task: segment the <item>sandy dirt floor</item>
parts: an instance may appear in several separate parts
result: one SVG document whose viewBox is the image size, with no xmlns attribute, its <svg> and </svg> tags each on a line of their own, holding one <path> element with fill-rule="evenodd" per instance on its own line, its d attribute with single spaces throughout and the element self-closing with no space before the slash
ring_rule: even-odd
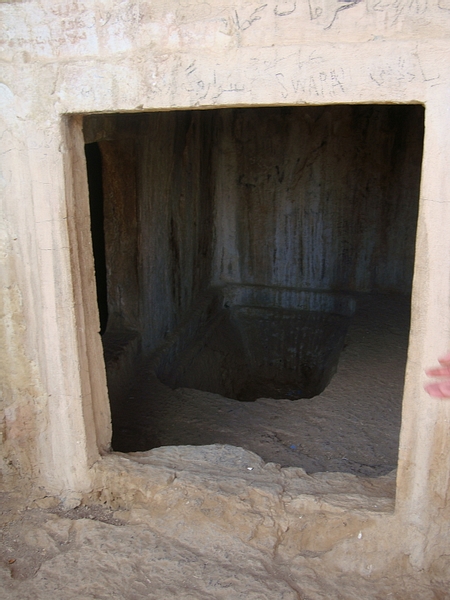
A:
<svg viewBox="0 0 450 600">
<path fill-rule="evenodd" d="M 147 450 L 158 446 L 175 445 L 232 444 L 254 452 L 265 460 L 288 466 L 302 467 L 309 473 L 324 471 L 336 471 L 377 477 L 396 468 L 401 415 L 401 406 L 409 330 L 410 303 L 407 297 L 378 295 L 361 297 L 358 301 L 358 308 L 349 330 L 336 374 L 321 396 L 293 401 L 262 398 L 254 402 L 241 402 L 206 392 L 187 389 L 169 390 L 143 365 L 125 403 L 113 411 L 113 449 L 126 452 Z"/>
</svg>

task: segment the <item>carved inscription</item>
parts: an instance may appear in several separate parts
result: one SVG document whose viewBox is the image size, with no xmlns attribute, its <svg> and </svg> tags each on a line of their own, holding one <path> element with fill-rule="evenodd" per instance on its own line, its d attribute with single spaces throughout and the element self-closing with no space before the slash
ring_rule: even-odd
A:
<svg viewBox="0 0 450 600">
<path fill-rule="evenodd" d="M 309 0 L 310 12 L 310 17 L 312 21 L 316 21 L 325 29 L 329 29 L 333 26 L 339 15 L 342 12 L 352 8 L 361 2 L 363 0 Z"/>
<path fill-rule="evenodd" d="M 268 18 L 271 14 L 278 18 L 285 18 L 294 14 L 297 10 L 297 4 L 298 0 L 279 0 L 275 5 L 266 3 L 264 4 L 255 3 L 243 9 L 234 9 L 229 17 L 221 19 L 223 25 L 220 30 L 222 34 L 231 35 L 238 34 L 247 30 L 258 22 L 262 22 Z"/>
<path fill-rule="evenodd" d="M 240 80 L 228 77 L 223 75 L 223 69 L 213 70 L 206 73 L 199 70 L 194 59 L 185 69 L 185 82 L 184 87 L 198 103 L 207 99 L 211 101 L 215 101 L 222 97 L 231 96 L 245 91 L 246 87 Z"/>
<path fill-rule="evenodd" d="M 429 9 L 429 0 L 364 0 L 366 13 L 384 13 L 385 17 L 385 23 L 389 26 L 395 25 L 400 19 L 407 18 L 424 14 Z M 330 29 L 338 20 L 342 12 L 352 8 L 364 1 L 362 0 L 309 0 L 310 16 L 311 20 L 325 29 Z M 439 7 L 446 9 L 449 4 L 449 0 L 439 0 Z"/>
<path fill-rule="evenodd" d="M 293 1 L 294 2 L 289 2 L 284 1 L 286 2 L 281 2 L 275 6 L 274 11 L 275 16 L 280 17 L 284 17 L 289 16 L 295 12 L 297 8 L 297 2 Z"/>
<path fill-rule="evenodd" d="M 319 100 L 328 97 L 336 98 L 346 93 L 347 75 L 343 67 L 330 65 L 319 55 L 313 51 L 303 57 L 301 52 L 273 61 L 266 61 L 262 78 L 255 75 L 250 65 L 240 71 L 240 78 L 228 73 L 224 73 L 223 66 L 219 65 L 212 71 L 206 72 L 193 61 L 184 69 L 185 75 L 184 88 L 197 103 L 208 101 L 215 102 L 220 101 L 233 101 L 234 97 L 252 89 L 259 85 L 266 85 L 260 82 L 274 81 L 283 99 L 302 96 Z"/>
<path fill-rule="evenodd" d="M 341 68 L 305 73 L 299 73 L 298 76 L 290 77 L 286 77 L 283 73 L 279 72 L 275 75 L 278 85 L 283 89 L 281 93 L 283 98 L 287 98 L 289 94 L 293 93 L 315 98 L 325 98 L 325 96 L 330 96 L 334 97 L 345 92 L 344 81 L 345 83 L 345 71 Z"/>
<path fill-rule="evenodd" d="M 220 30 L 220 32 L 226 35 L 230 35 L 237 34 L 246 30 L 259 21 L 261 21 L 268 7 L 267 3 L 262 5 L 255 5 L 245 10 L 233 10 L 231 14 L 228 18 L 221 18 L 223 25 Z"/>
<path fill-rule="evenodd" d="M 414 56 L 400 57 L 396 60 L 391 62 L 378 65 L 370 70 L 369 76 L 372 82 L 378 87 L 388 87 L 391 89 L 402 87 L 416 80 L 421 81 L 430 85 L 430 87 L 434 87 L 443 83 L 439 72 L 436 68 L 432 70 L 428 67 L 425 69 L 417 55 Z"/>
<path fill-rule="evenodd" d="M 392 65 L 381 66 L 371 72 L 370 75 L 371 80 L 379 87 L 386 85 L 394 86 L 404 82 L 408 83 L 412 81 L 416 78 L 416 70 L 415 65 L 410 64 L 405 58 L 400 57 L 397 62 Z"/>
<path fill-rule="evenodd" d="M 273 62 L 266 62 L 265 71 L 273 75 L 284 99 L 294 94 L 296 98 L 300 96 L 316 99 L 328 97 L 336 98 L 345 93 L 348 82 L 348 74 L 342 65 L 329 64 L 316 50 L 307 52 L 300 51 Z"/>
</svg>

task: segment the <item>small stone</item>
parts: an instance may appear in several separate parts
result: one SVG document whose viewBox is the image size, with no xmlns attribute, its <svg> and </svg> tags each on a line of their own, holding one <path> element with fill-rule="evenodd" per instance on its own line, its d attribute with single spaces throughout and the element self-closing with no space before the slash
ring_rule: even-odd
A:
<svg viewBox="0 0 450 600">
<path fill-rule="evenodd" d="M 45 509 L 55 508 L 59 503 L 59 499 L 55 497 L 51 496 L 47 496 L 42 498 L 37 499 L 34 501 L 34 505 L 38 507 L 38 508 Z"/>
<path fill-rule="evenodd" d="M 66 511 L 73 509 L 81 505 L 82 495 L 75 492 L 68 492 L 67 495 L 61 498 L 61 502 L 62 508 Z"/>
</svg>

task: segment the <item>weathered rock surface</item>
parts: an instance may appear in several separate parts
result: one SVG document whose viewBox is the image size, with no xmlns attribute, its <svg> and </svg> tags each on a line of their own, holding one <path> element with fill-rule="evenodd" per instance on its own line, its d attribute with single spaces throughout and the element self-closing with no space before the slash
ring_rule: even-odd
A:
<svg viewBox="0 0 450 600">
<path fill-rule="evenodd" d="M 394 534 L 391 552 L 377 546 L 377 536 L 386 536 L 384 521 L 392 514 L 394 477 L 390 476 L 373 479 L 339 473 L 307 475 L 301 468 L 282 468 L 240 448 L 216 445 L 199 447 L 167 447 L 130 455 L 109 455 L 97 467 L 97 502 L 92 495 L 84 499 L 81 506 L 67 510 L 54 498 L 36 492 L 20 495 L 18 482 L 10 478 L 6 483 L 10 492 L 2 494 L 0 518 L 3 527 L 0 539 L 0 599 L 5 600 L 169 599 L 192 600 L 215 599 L 277 600 L 362 599 L 432 600 L 450 598 L 441 570 L 440 577 L 413 570 L 406 556 L 397 560 Z"/>
<path fill-rule="evenodd" d="M 125 523 L 115 518 L 116 524 L 102 523 L 89 518 L 73 520 L 33 508 L 5 527 L 2 536 L 0 579 L 0 599 L 5 600 L 33 600 L 62 598 L 66 600 L 109 599 L 135 600 L 144 599 L 164 600 L 170 598 L 186 600 L 220 599 L 283 600 L 300 599 L 309 600 L 334 598 L 367 599 L 395 598 L 399 600 L 447 598 L 443 584 L 433 583 L 418 573 L 408 572 L 397 578 L 395 572 L 365 577 L 331 571 L 319 555 L 293 556 L 287 560 L 262 551 L 242 542 L 238 536 L 227 536 L 222 543 L 210 547 L 203 531 L 191 536 L 189 544 L 155 530 L 148 524 Z M 168 528 L 174 530 L 173 515 L 168 515 Z M 92 516 L 98 518 L 101 511 L 91 508 Z M 144 516 L 151 522 L 150 511 Z"/>
</svg>

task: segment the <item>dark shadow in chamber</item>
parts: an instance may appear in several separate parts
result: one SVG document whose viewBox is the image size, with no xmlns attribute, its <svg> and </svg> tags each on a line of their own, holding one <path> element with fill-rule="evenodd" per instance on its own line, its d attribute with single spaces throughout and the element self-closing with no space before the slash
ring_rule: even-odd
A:
<svg viewBox="0 0 450 600">
<path fill-rule="evenodd" d="M 258 286 L 229 285 L 212 291 L 211 303 L 207 310 L 210 317 L 205 320 L 200 313 L 198 324 L 181 327 L 171 343 L 165 345 L 159 358 L 156 373 L 161 381 L 173 388 L 192 388 L 211 392 L 242 401 L 254 401 L 262 397 L 293 400 L 317 396 L 326 388 L 336 370 L 348 327 L 355 308 L 355 301 L 347 295 Z"/>
<path fill-rule="evenodd" d="M 96 280 L 97 298 L 100 322 L 100 333 L 103 334 L 107 328 L 108 316 L 107 281 L 106 266 L 105 238 L 104 233 L 104 204 L 102 174 L 102 160 L 100 150 L 96 142 L 85 145 L 85 151 L 89 192 L 89 201 L 90 209 L 92 242 Z"/>
</svg>

